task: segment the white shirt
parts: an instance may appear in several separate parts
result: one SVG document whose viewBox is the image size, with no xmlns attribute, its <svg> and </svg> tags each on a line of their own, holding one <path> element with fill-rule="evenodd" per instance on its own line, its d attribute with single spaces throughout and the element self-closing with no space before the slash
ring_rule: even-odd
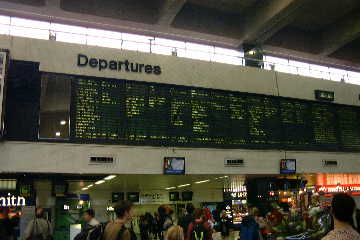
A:
<svg viewBox="0 0 360 240">
<path fill-rule="evenodd" d="M 94 218 L 93 218 L 89 221 L 88 225 L 92 226 L 96 226 L 100 224 L 100 222 Z"/>
</svg>

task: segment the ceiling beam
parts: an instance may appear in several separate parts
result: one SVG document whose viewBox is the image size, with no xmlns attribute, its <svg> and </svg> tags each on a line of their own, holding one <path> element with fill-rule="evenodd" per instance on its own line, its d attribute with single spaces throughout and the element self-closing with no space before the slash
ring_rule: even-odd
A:
<svg viewBox="0 0 360 240">
<path fill-rule="evenodd" d="M 331 54 L 345 45 L 350 42 L 359 37 L 360 37 L 360 13 L 356 14 L 352 14 L 348 17 L 333 25 L 323 32 L 322 37 L 322 41 L 320 55 L 326 56 Z"/>
<path fill-rule="evenodd" d="M 160 16 L 158 22 L 159 25 L 164 25 L 168 26 L 171 25 L 175 18 L 178 13 L 179 13 L 186 2 L 186 0 L 166 0 L 161 10 L 160 11 Z"/>
<path fill-rule="evenodd" d="M 258 44 L 262 44 L 268 39 L 285 26 L 292 22 L 295 16 L 295 12 L 307 3 L 310 0 L 279 0 L 275 1 L 266 1 L 257 6 L 246 14 L 244 23 L 242 25 L 242 33 L 240 39 L 239 45 L 243 44 L 244 42 Z"/>
</svg>

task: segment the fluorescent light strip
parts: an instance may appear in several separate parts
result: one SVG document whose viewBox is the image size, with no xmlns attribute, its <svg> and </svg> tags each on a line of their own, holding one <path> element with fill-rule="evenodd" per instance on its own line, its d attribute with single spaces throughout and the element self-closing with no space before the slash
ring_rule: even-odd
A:
<svg viewBox="0 0 360 240">
<path fill-rule="evenodd" d="M 167 187 L 169 188 L 164 188 L 167 190 L 176 189 L 176 187 Z"/>
<path fill-rule="evenodd" d="M 178 188 L 189 186 L 192 184 L 184 184 L 182 185 L 177 186 L 180 187 Z"/>
<path fill-rule="evenodd" d="M 89 189 L 87 188 L 89 187 L 85 187 L 81 189 L 84 191 Z"/>
<path fill-rule="evenodd" d="M 116 177 L 116 175 L 110 175 L 106 177 L 105 176 L 104 180 L 110 180 Z"/>
<path fill-rule="evenodd" d="M 90 188 L 94 186 L 95 185 L 91 184 L 86 187 L 89 188 Z"/>
<path fill-rule="evenodd" d="M 94 183 L 97 185 L 98 185 L 106 182 L 104 181 L 106 180 L 100 180 Z"/>
<path fill-rule="evenodd" d="M 210 182 L 209 178 L 208 180 L 199 181 L 195 182 L 195 184 L 199 184 L 203 183 Z"/>
</svg>

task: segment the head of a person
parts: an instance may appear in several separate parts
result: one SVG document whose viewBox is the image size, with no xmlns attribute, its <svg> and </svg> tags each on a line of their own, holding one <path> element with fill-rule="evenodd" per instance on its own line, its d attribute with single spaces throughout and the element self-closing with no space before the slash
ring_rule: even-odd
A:
<svg viewBox="0 0 360 240">
<path fill-rule="evenodd" d="M 334 196 L 332 200 L 331 209 L 332 214 L 334 218 L 341 222 L 348 223 L 350 224 L 352 222 L 352 218 L 355 210 L 356 205 L 354 199 L 350 196 L 347 194 L 343 193 L 339 193 Z"/>
<path fill-rule="evenodd" d="M 166 234 L 165 239 L 166 240 L 184 240 L 184 233 L 183 229 L 180 226 L 176 225 L 178 226 L 173 226 L 169 228 Z"/>
<path fill-rule="evenodd" d="M 227 217 L 225 216 L 227 215 L 225 210 L 222 210 L 221 212 L 221 216 L 223 217 Z"/>
<path fill-rule="evenodd" d="M 85 211 L 83 215 L 83 218 L 85 222 L 90 222 L 95 216 L 95 211 L 93 209 L 89 209 Z"/>
<path fill-rule="evenodd" d="M 195 219 L 203 219 L 204 215 L 204 213 L 203 209 L 197 208 L 194 210 L 194 215 Z"/>
<path fill-rule="evenodd" d="M 130 221 L 132 218 L 134 214 L 133 207 L 133 203 L 129 201 L 120 201 L 115 205 L 114 210 L 116 214 L 117 218 L 127 220 L 125 221 Z"/>
<path fill-rule="evenodd" d="M 186 212 L 191 215 L 192 215 L 195 209 L 194 205 L 191 203 L 190 203 L 186 205 Z"/>
<path fill-rule="evenodd" d="M 43 218 L 44 216 L 44 209 L 41 207 L 37 207 L 35 210 L 35 214 L 36 218 Z"/>
</svg>

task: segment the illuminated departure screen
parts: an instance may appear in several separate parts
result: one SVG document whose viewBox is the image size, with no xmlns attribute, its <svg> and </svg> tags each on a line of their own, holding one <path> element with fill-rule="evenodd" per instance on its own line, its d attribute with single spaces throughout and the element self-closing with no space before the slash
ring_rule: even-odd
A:
<svg viewBox="0 0 360 240">
<path fill-rule="evenodd" d="M 135 145 L 168 146 L 208 147 L 223 148 L 250 148 L 324 150 L 347 150 L 356 151 L 360 150 L 360 115 L 359 108 L 334 104 L 228 91 L 133 81 L 83 77 L 77 77 L 73 79 L 72 90 L 71 125 L 71 140 L 75 142 L 112 143 Z"/>
</svg>

